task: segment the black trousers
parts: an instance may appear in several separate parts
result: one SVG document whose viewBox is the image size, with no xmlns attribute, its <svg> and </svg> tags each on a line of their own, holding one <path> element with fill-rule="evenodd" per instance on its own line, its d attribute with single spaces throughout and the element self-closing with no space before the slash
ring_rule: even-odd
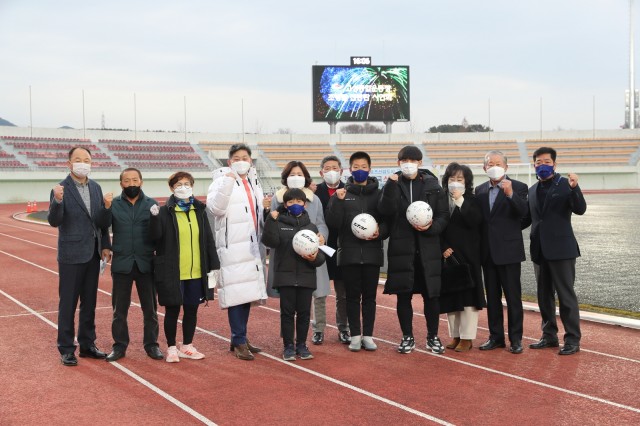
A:
<svg viewBox="0 0 640 426">
<path fill-rule="evenodd" d="M 157 316 L 157 302 L 152 273 L 142 273 L 135 262 L 129 274 L 119 273 L 112 273 L 113 281 L 112 297 L 113 315 L 112 325 L 113 349 L 125 352 L 129 343 L 129 335 L 127 319 L 129 307 L 130 307 L 133 282 L 135 283 L 143 315 L 143 327 L 144 333 L 143 342 L 145 350 L 158 345 L 157 341 L 159 332 L 159 328 Z"/>
<path fill-rule="evenodd" d="M 183 317 L 182 321 L 183 339 L 183 344 L 187 345 L 192 343 L 196 328 L 197 322 L 197 314 L 199 305 L 183 305 Z M 165 308 L 164 331 L 168 347 L 176 346 L 177 324 L 181 306 L 179 304 L 174 306 L 166 306 Z"/>
<path fill-rule="evenodd" d="M 380 269 L 380 266 L 370 265 L 349 265 L 347 266 L 342 266 L 342 277 L 346 287 L 347 309 L 347 315 L 351 336 L 372 336 L 375 322 L 376 304 L 376 300 Z M 362 312 L 362 328 L 360 317 Z"/>
<path fill-rule="evenodd" d="M 77 339 L 81 348 L 88 348 L 94 345 L 96 340 L 95 323 L 95 313 L 99 275 L 99 258 L 96 251 L 95 255 L 89 262 L 80 264 L 67 264 L 59 263 L 59 299 L 57 344 L 60 354 L 74 353 L 75 349 L 74 341 L 75 321 L 75 312 L 80 299 L 80 307 Z"/>
<path fill-rule="evenodd" d="M 423 299 L 424 313 L 427 327 L 428 339 L 438 335 L 440 306 L 438 297 L 429 298 L 425 276 L 420 257 L 416 256 L 414 260 L 414 292 L 402 293 L 397 294 L 397 314 L 403 335 L 413 336 L 412 326 L 413 314 L 412 300 L 413 294 L 421 294 Z"/>
<path fill-rule="evenodd" d="M 280 308 L 281 330 L 284 346 L 295 344 L 304 344 L 307 338 L 310 321 L 310 315 L 312 296 L 315 289 L 289 286 L 278 287 L 280 298 Z"/>
<path fill-rule="evenodd" d="M 490 334 L 489 338 L 498 342 L 504 342 L 504 319 L 502 301 L 502 295 L 503 291 L 507 305 L 508 327 L 508 334 L 510 342 L 521 342 L 523 331 L 523 312 L 521 296 L 521 263 L 517 263 L 504 265 L 496 265 L 490 262 L 482 266 L 487 300 L 487 310 L 488 322 Z"/>
<path fill-rule="evenodd" d="M 542 321 L 542 327 L 543 337 L 548 339 L 557 340 L 558 327 L 556 316 L 556 309 L 554 292 L 557 292 L 560 308 L 560 315 L 565 331 L 564 340 L 565 344 L 580 345 L 581 336 L 578 300 L 574 290 L 576 259 L 549 261 L 543 259 L 539 265 L 534 263 L 534 268 L 537 284 L 537 295 Z"/>
</svg>

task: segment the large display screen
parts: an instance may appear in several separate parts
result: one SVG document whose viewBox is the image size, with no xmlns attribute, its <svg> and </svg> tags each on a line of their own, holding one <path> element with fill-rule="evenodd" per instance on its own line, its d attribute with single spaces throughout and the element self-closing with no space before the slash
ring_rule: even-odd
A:
<svg viewBox="0 0 640 426">
<path fill-rule="evenodd" d="M 313 121 L 379 121 L 383 122 L 392 121 L 408 121 L 410 117 L 409 66 L 312 66 L 313 104 Z"/>
</svg>

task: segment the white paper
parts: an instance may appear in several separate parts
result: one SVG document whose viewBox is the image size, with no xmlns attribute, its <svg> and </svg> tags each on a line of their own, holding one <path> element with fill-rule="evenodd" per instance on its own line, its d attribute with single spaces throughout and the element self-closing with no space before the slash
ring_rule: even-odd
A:
<svg viewBox="0 0 640 426">
<path fill-rule="evenodd" d="M 107 265 L 107 261 L 106 258 L 102 258 L 104 259 L 101 259 L 100 264 L 99 274 L 101 275 L 103 274 L 105 270 Z"/>
<path fill-rule="evenodd" d="M 220 271 L 218 270 L 213 270 L 208 273 L 207 272 L 208 280 L 208 288 L 212 289 L 216 287 L 218 283 Z"/>
<path fill-rule="evenodd" d="M 322 245 L 318 247 L 320 248 L 319 249 L 323 251 L 327 256 L 332 257 L 336 251 L 336 250 L 326 245 Z"/>
</svg>

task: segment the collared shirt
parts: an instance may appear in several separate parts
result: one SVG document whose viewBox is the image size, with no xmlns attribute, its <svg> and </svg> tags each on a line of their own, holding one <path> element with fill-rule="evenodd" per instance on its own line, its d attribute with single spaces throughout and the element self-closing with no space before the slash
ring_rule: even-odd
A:
<svg viewBox="0 0 640 426">
<path fill-rule="evenodd" d="M 88 179 L 84 184 L 79 182 L 74 179 L 73 181 L 77 188 L 84 203 L 86 207 L 88 212 L 91 214 L 91 205 L 90 196 L 89 183 Z"/>
</svg>

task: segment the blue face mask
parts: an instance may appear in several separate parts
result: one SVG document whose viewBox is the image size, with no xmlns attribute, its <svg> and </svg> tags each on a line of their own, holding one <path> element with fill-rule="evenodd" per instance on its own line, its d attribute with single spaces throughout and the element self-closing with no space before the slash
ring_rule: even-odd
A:
<svg viewBox="0 0 640 426">
<path fill-rule="evenodd" d="M 554 167 L 551 165 L 547 165 L 543 164 L 535 167 L 536 174 L 541 180 L 545 180 L 547 179 L 554 174 Z"/>
<path fill-rule="evenodd" d="M 290 214 L 297 217 L 303 213 L 304 213 L 305 209 L 304 205 L 297 204 L 293 204 L 289 206 L 288 205 L 287 209 Z"/>
<path fill-rule="evenodd" d="M 351 172 L 351 174 L 355 182 L 360 183 L 365 182 L 369 176 L 369 172 L 364 170 L 356 170 Z"/>
</svg>

